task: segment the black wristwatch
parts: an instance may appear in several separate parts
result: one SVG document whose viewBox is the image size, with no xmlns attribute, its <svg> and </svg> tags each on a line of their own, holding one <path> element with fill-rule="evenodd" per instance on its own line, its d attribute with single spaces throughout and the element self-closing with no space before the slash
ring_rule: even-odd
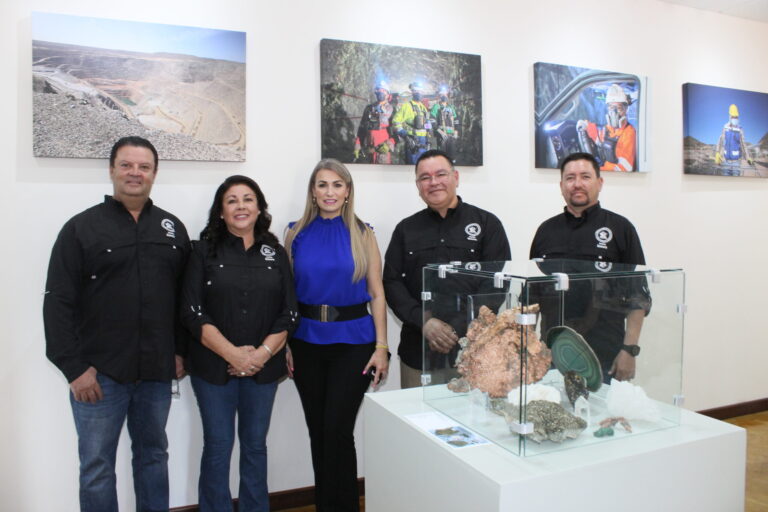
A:
<svg viewBox="0 0 768 512">
<path fill-rule="evenodd" d="M 623 344 L 625 345 L 622 345 L 621 349 L 629 353 L 631 356 L 636 357 L 640 352 L 640 347 L 637 345 L 629 345 Z"/>
</svg>

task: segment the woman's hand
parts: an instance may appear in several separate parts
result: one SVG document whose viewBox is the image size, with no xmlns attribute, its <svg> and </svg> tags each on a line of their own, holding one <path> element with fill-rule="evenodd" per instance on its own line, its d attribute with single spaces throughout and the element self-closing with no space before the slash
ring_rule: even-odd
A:
<svg viewBox="0 0 768 512">
<path fill-rule="evenodd" d="M 371 367 L 375 368 L 374 378 L 372 384 L 374 388 L 377 387 L 380 382 L 385 379 L 388 373 L 389 364 L 388 349 L 384 347 L 376 349 L 363 370 L 364 375 Z"/>
<path fill-rule="evenodd" d="M 252 376 L 262 369 L 269 355 L 263 350 L 259 350 L 255 347 L 251 345 L 233 347 L 233 348 L 227 360 L 229 364 L 228 371 L 230 375 L 241 377 Z"/>
</svg>

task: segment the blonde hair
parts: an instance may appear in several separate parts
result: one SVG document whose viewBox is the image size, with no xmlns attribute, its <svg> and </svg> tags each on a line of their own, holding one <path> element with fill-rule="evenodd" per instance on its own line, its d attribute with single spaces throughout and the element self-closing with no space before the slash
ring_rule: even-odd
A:
<svg viewBox="0 0 768 512">
<path fill-rule="evenodd" d="M 348 187 L 349 195 L 341 210 L 341 217 L 350 234 L 351 251 L 354 264 L 353 282 L 357 282 L 366 276 L 368 265 L 368 252 L 367 243 L 373 234 L 371 228 L 361 221 L 354 213 L 354 189 L 352 177 L 346 166 L 336 159 L 324 159 L 319 161 L 313 170 L 309 180 L 304 213 L 300 219 L 287 232 L 285 239 L 285 248 L 292 262 L 292 243 L 298 234 L 310 224 L 318 214 L 318 207 L 313 197 L 313 190 L 318 172 L 322 170 L 328 170 L 337 174 Z"/>
</svg>

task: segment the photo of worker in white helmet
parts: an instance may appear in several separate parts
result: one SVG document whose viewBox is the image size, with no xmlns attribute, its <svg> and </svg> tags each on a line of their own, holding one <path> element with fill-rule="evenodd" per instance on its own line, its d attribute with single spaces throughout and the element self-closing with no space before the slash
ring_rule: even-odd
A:
<svg viewBox="0 0 768 512">
<path fill-rule="evenodd" d="M 646 80 L 638 75 L 547 63 L 534 63 L 535 111 L 535 143 L 537 168 L 558 168 L 559 162 L 568 155 L 577 152 L 589 153 L 595 157 L 602 171 L 629 172 L 645 172 L 644 128 Z"/>
<path fill-rule="evenodd" d="M 683 85 L 684 149 L 684 173 L 689 174 L 698 174 L 743 177 L 768 177 L 768 94 L 689 83 Z"/>
</svg>

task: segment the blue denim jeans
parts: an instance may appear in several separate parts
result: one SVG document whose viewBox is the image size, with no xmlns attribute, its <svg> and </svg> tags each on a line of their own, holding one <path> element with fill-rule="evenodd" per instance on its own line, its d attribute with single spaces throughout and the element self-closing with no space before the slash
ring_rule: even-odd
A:
<svg viewBox="0 0 768 512">
<path fill-rule="evenodd" d="M 236 414 L 240 446 L 240 479 L 238 511 L 243 512 L 269 512 L 269 500 L 267 484 L 267 452 L 266 439 L 278 382 L 259 384 L 252 378 L 232 378 L 224 385 L 212 384 L 199 377 L 191 376 L 192 384 L 197 400 L 203 425 L 204 443 L 198 488 L 199 494 L 199 511 L 204 512 L 232 511 L 232 499 L 229 486 L 230 459 L 234 443 L 234 430 Z"/>
<path fill-rule="evenodd" d="M 82 512 L 118 512 L 115 466 L 116 453 L 121 429 L 127 417 L 128 431 L 131 439 L 133 475 L 137 511 L 144 512 L 165 511 L 169 510 L 168 469 L 168 444 L 165 430 L 171 402 L 171 381 L 144 381 L 128 384 L 121 384 L 102 374 L 96 374 L 105 398 L 94 404 L 76 401 L 70 391 L 70 399 L 77 432 L 80 463 L 80 506 Z"/>
</svg>

